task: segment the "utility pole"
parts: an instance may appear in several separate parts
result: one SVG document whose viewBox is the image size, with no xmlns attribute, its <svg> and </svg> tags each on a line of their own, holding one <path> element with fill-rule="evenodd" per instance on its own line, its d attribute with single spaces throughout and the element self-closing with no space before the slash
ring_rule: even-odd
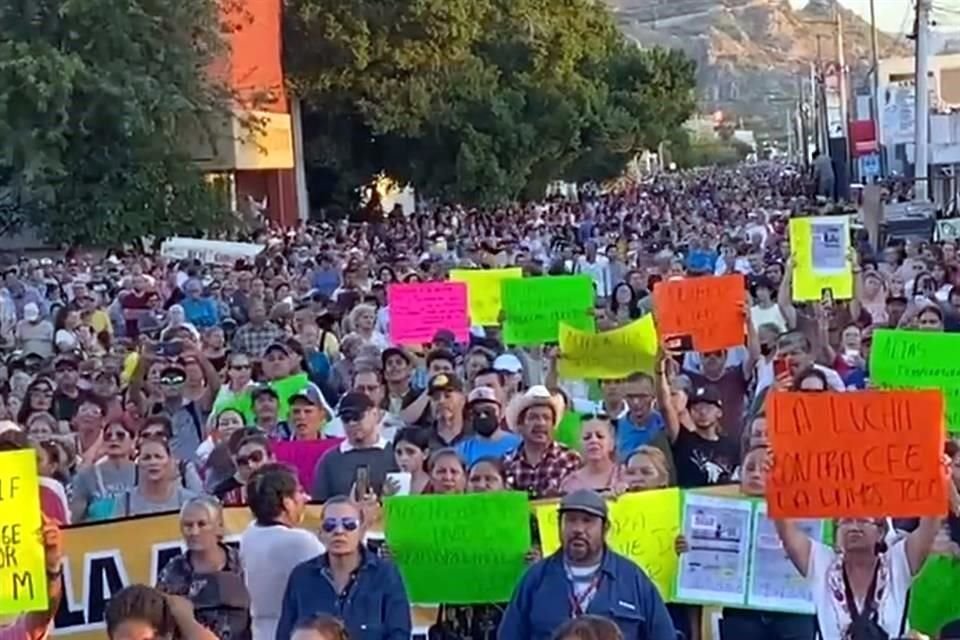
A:
<svg viewBox="0 0 960 640">
<path fill-rule="evenodd" d="M 875 134 L 877 142 L 877 153 L 880 160 L 880 177 L 884 178 L 885 174 L 884 168 L 886 164 L 881 147 L 882 143 L 879 119 L 880 110 L 879 99 L 880 95 L 879 90 L 879 77 L 880 73 L 878 51 L 878 31 L 876 19 L 875 0 L 870 0 L 871 49 L 872 69 L 871 87 L 872 91 L 870 115 L 874 124 Z"/>
<path fill-rule="evenodd" d="M 915 142 L 915 202 L 929 202 L 929 150 L 928 146 L 929 136 L 929 120 L 930 110 L 928 81 L 930 40 L 929 21 L 931 0 L 917 0 L 916 21 L 917 26 L 915 60 L 916 105 Z"/>
</svg>

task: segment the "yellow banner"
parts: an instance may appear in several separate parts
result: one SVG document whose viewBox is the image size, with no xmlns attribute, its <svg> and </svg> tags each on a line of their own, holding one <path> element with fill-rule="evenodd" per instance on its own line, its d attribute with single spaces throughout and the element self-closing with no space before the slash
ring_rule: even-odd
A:
<svg viewBox="0 0 960 640">
<path fill-rule="evenodd" d="M 69 635 L 72 640 L 102 640 L 104 636 L 104 612 L 111 595 L 131 584 L 155 585 L 158 574 L 167 562 L 182 552 L 182 541 L 177 513 L 125 520 L 72 526 L 64 530 L 65 554 L 64 567 L 65 595 L 56 617 L 55 635 Z M 252 519 L 249 509 L 237 507 L 225 509 L 226 543 L 235 544 Z M 421 631 L 436 620 L 436 608 L 416 606 L 412 608 L 415 628 Z M 318 532 L 320 523 L 320 505 L 310 505 L 302 527 Z M 36 488 L 31 495 L 38 495 Z"/>
<path fill-rule="evenodd" d="M 468 293 L 470 323 L 474 326 L 494 326 L 500 324 L 500 315 L 502 308 L 501 284 L 503 280 L 522 278 L 522 269 L 518 268 L 491 269 L 490 270 L 474 269 L 450 270 L 450 281 L 467 283 Z"/>
<path fill-rule="evenodd" d="M 560 376 L 569 379 L 620 379 L 637 372 L 652 373 L 655 367 L 658 344 L 657 333 L 652 314 L 647 315 L 619 329 L 594 334 L 577 329 L 565 324 L 560 325 L 559 339 L 561 356 L 558 362 Z"/>
<path fill-rule="evenodd" d="M 40 534 L 42 527 L 36 454 L 32 449 L 0 454 L 0 616 L 43 610 L 48 607 L 48 599 L 44 549 Z"/>
<path fill-rule="evenodd" d="M 607 541 L 613 550 L 631 559 L 641 567 L 654 583 L 665 600 L 669 598 L 678 568 L 678 557 L 675 551 L 675 544 L 681 528 L 680 516 L 681 494 L 679 489 L 671 488 L 634 493 L 628 493 L 609 503 L 611 526 Z M 554 553 L 560 546 L 557 503 L 540 503 L 535 508 L 544 556 Z"/>
<path fill-rule="evenodd" d="M 789 231 L 791 250 L 794 257 L 793 286 L 793 300 L 798 301 L 819 301 L 823 299 L 825 290 L 830 290 L 833 299 L 840 300 L 851 299 L 853 295 L 853 283 L 852 266 L 847 257 L 850 248 L 849 235 L 849 218 L 840 217 L 819 217 L 795 218 L 790 220 Z"/>
</svg>

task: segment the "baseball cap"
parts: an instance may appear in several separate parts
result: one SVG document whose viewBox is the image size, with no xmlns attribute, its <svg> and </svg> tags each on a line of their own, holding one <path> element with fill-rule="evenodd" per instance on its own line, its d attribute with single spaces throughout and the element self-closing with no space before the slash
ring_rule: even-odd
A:
<svg viewBox="0 0 960 640">
<path fill-rule="evenodd" d="M 500 404 L 493 389 L 485 386 L 480 386 L 473 389 L 469 394 L 467 400 L 468 406 L 475 403 L 486 402 Z"/>
<path fill-rule="evenodd" d="M 454 332 L 448 329 L 440 329 L 434 334 L 432 342 L 433 344 L 442 343 L 453 345 L 457 343 L 457 340 Z"/>
<path fill-rule="evenodd" d="M 495 359 L 492 368 L 498 371 L 514 374 L 518 374 L 524 370 L 522 364 L 517 356 L 508 353 L 506 354 L 502 354 Z"/>
<path fill-rule="evenodd" d="M 432 377 L 428 384 L 428 394 L 431 395 L 442 392 L 449 391 L 462 391 L 462 385 L 460 381 L 457 377 L 450 374 L 440 373 Z"/>
<path fill-rule="evenodd" d="M 254 388 L 251 392 L 251 398 L 254 402 L 258 400 L 258 398 L 264 395 L 272 396 L 275 400 L 279 400 L 279 396 L 276 390 L 267 384 L 263 384 Z"/>
<path fill-rule="evenodd" d="M 694 389 L 692 395 L 690 393 L 688 402 L 691 407 L 696 404 L 703 403 L 712 404 L 717 407 L 722 409 L 722 401 L 719 393 L 715 387 L 709 386 L 702 386 Z"/>
<path fill-rule="evenodd" d="M 63 368 L 68 368 L 77 369 L 79 365 L 77 359 L 73 356 L 69 354 L 63 354 L 56 357 L 53 364 L 55 370 Z"/>
<path fill-rule="evenodd" d="M 365 413 L 375 406 L 372 400 L 365 394 L 361 392 L 349 392 L 344 395 L 339 404 L 338 411 L 338 415 L 344 423 L 361 419 Z"/>
<path fill-rule="evenodd" d="M 23 318 L 29 322 L 37 321 L 40 317 L 39 309 L 37 304 L 32 302 L 24 305 L 23 310 Z"/>
<path fill-rule="evenodd" d="M 317 387 L 311 384 L 306 386 L 306 387 L 288 398 L 288 403 L 291 405 L 296 402 L 300 401 L 320 407 L 325 409 L 326 405 Z"/>
<path fill-rule="evenodd" d="M 277 341 L 272 343 L 264 350 L 263 355 L 265 356 L 272 351 L 277 350 L 282 351 L 285 355 L 290 356 L 290 349 L 288 345 L 281 341 Z"/>
<path fill-rule="evenodd" d="M 570 512 L 579 512 L 584 513 L 598 517 L 604 520 L 608 520 L 608 508 L 605 500 L 597 492 L 586 489 L 582 489 L 573 492 L 567 495 L 561 500 L 559 508 L 559 513 Z"/>
</svg>

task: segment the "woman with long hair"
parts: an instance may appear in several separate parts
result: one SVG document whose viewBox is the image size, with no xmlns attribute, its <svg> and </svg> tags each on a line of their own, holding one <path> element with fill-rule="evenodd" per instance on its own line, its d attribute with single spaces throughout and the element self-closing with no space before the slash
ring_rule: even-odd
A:
<svg viewBox="0 0 960 640">
<path fill-rule="evenodd" d="M 617 325 L 624 325 L 637 318 L 640 314 L 638 306 L 638 301 L 636 293 L 631 285 L 625 282 L 620 282 L 614 289 L 610 298 L 609 307 L 611 313 Z"/>
<path fill-rule="evenodd" d="M 176 463 L 167 440 L 153 438 L 141 441 L 137 462 L 135 486 L 123 495 L 118 506 L 117 515 L 121 517 L 177 511 L 198 494 L 183 487 L 176 467 Z"/>
<path fill-rule="evenodd" d="M 21 425 L 26 425 L 31 416 L 35 413 L 53 413 L 54 384 L 49 378 L 43 377 L 37 377 L 27 386 L 23 401 L 17 413 L 16 421 Z"/>
<path fill-rule="evenodd" d="M 168 562 L 158 576 L 157 588 L 164 593 L 185 597 L 191 600 L 195 607 L 197 621 L 223 640 L 247 640 L 250 636 L 249 595 L 245 586 L 242 567 L 238 551 L 223 543 L 224 531 L 223 509 L 219 501 L 210 496 L 199 496 L 188 501 L 180 510 L 180 527 L 186 550 Z"/>
<path fill-rule="evenodd" d="M 63 354 L 70 353 L 74 353 L 81 349 L 81 338 L 79 333 L 79 329 L 82 323 L 80 313 L 78 310 L 67 307 L 63 307 L 58 312 L 54 323 L 55 331 L 54 342 L 57 352 Z"/>
<path fill-rule="evenodd" d="M 429 431 L 418 427 L 406 427 L 398 431 L 395 435 L 393 449 L 397 465 L 401 472 L 410 474 L 410 495 L 422 494 L 430 482 L 430 475 L 426 469 L 426 464 L 429 453 Z M 388 478 L 386 486 L 391 484 Z M 398 487 L 390 487 L 396 491 Z"/>
</svg>

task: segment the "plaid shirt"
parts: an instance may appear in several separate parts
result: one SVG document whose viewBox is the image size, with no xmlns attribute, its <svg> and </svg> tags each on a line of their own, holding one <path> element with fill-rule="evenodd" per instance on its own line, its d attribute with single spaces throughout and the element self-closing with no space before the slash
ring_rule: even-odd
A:
<svg viewBox="0 0 960 640">
<path fill-rule="evenodd" d="M 523 444 L 514 452 L 506 455 L 504 459 L 504 470 L 508 486 L 513 489 L 527 491 L 532 499 L 563 496 L 561 485 L 564 479 L 581 468 L 581 458 L 579 453 L 560 443 L 552 442 L 536 466 L 527 461 Z"/>
<path fill-rule="evenodd" d="M 256 327 L 250 324 L 245 325 L 238 330 L 233 339 L 232 344 L 233 349 L 256 358 L 261 357 L 268 347 L 273 343 L 284 339 L 286 335 L 282 329 L 269 322 L 260 327 Z"/>
</svg>

